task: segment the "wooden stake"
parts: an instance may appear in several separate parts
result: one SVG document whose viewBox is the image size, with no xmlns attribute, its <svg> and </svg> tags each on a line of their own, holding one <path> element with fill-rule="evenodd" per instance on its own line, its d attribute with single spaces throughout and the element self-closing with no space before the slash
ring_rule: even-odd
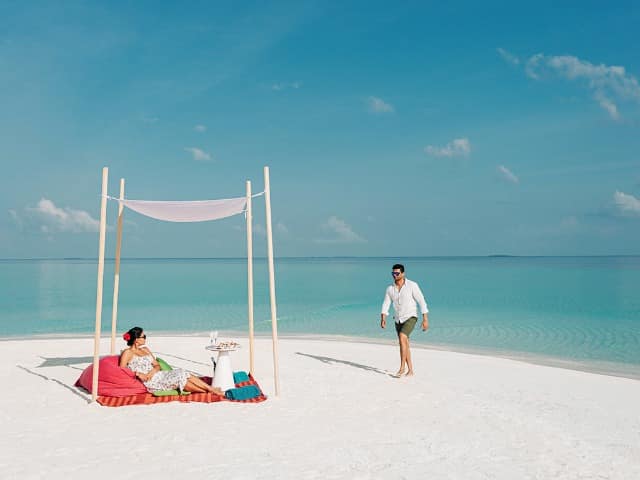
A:
<svg viewBox="0 0 640 480">
<path fill-rule="evenodd" d="M 94 346 L 93 376 L 92 381 L 92 400 L 96 402 L 98 391 L 99 365 L 99 357 L 101 330 L 102 299 L 103 295 L 104 259 L 105 247 L 106 213 L 108 182 L 108 168 L 104 167 L 102 173 L 102 191 L 100 217 L 99 242 L 99 250 L 97 288 L 96 313 L 95 327 Z"/>
<path fill-rule="evenodd" d="M 254 303 L 253 280 L 253 260 L 252 237 L 252 200 L 251 181 L 246 181 L 246 196 L 247 200 L 246 207 L 246 220 L 247 242 L 247 267 L 248 275 L 247 279 L 248 285 L 248 310 L 249 332 L 249 370 L 252 375 L 254 374 Z"/>
<path fill-rule="evenodd" d="M 114 273 L 114 285 L 112 311 L 112 321 L 111 338 L 110 351 L 111 355 L 115 355 L 115 342 L 117 327 L 117 316 L 118 306 L 119 286 L 121 247 L 123 224 L 123 217 L 124 205 L 119 202 L 117 226 L 117 237 Z M 121 178 L 120 183 L 120 200 L 124 200 L 125 180 Z"/>
<path fill-rule="evenodd" d="M 273 250 L 271 210 L 269 173 L 269 169 L 266 165 L 264 168 L 264 185 L 265 197 L 266 221 L 268 258 L 269 280 L 270 302 L 271 311 L 272 331 L 273 358 L 275 393 L 276 398 L 279 394 L 278 348 L 277 319 L 275 289 L 275 280 Z"/>
</svg>

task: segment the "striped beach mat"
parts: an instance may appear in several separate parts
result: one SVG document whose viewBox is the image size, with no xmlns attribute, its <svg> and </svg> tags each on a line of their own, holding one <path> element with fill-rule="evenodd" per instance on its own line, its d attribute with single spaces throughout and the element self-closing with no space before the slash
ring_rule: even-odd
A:
<svg viewBox="0 0 640 480">
<path fill-rule="evenodd" d="M 260 390 L 260 395 L 254 398 L 239 400 L 234 400 L 228 399 L 223 396 L 211 393 L 191 393 L 188 395 L 155 396 L 150 393 L 139 394 L 122 397 L 98 396 L 96 401 L 103 406 L 116 407 L 130 405 L 163 403 L 176 401 L 188 403 L 191 402 L 210 403 L 222 401 L 240 403 L 257 403 L 265 401 L 267 399 L 259 385 L 252 375 L 249 373 L 249 380 L 236 384 L 236 388 L 251 385 L 255 386 Z M 199 377 L 210 385 L 212 381 L 211 377 Z"/>
</svg>

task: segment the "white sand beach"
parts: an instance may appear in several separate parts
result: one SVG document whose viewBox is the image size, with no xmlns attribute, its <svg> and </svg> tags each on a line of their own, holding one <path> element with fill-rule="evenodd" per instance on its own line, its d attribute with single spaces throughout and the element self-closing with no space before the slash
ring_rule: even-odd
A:
<svg viewBox="0 0 640 480">
<path fill-rule="evenodd" d="M 91 360 L 93 344 L 92 338 L 52 338 L 0 341 L 0 376 L 6 392 L 0 397 L 2 435 L 0 442 L 0 471 L 3 479 L 160 478 L 333 478 L 526 479 L 640 479 L 640 381 L 531 364 L 512 360 L 426 349 L 413 349 L 415 377 L 396 379 L 387 374 L 397 369 L 398 349 L 392 342 L 387 345 L 306 339 L 280 339 L 280 396 L 275 398 L 270 339 L 256 339 L 256 377 L 269 399 L 259 404 L 212 403 L 172 403 L 111 408 L 88 402 L 91 396 L 72 385 Z M 202 375 L 211 375 L 211 364 L 203 337 L 149 337 L 149 347 L 168 361 Z M 248 369 L 247 338 L 239 339 L 243 348 L 233 354 L 234 370 Z M 102 353 L 108 352 L 108 338 L 102 341 Z"/>
</svg>

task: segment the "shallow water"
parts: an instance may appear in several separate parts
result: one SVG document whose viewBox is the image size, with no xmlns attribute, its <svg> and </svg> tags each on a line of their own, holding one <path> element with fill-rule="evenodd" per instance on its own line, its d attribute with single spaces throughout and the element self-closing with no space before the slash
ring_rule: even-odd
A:
<svg viewBox="0 0 640 480">
<path fill-rule="evenodd" d="M 555 358 L 568 363 L 620 364 L 622 369 L 640 368 L 640 257 L 453 257 L 445 258 L 404 258 L 408 277 L 420 283 L 429 304 L 430 332 L 414 331 L 411 341 L 440 347 L 538 358 Z M 246 259 L 129 259 L 122 262 L 120 282 L 119 331 L 138 324 L 150 332 L 246 331 L 247 319 Z M 379 311 L 385 286 L 391 281 L 390 271 L 397 258 L 300 258 L 276 260 L 276 291 L 278 303 L 278 329 L 283 334 L 342 335 L 381 340 L 394 340 L 393 328 L 379 329 Z M 94 331 L 97 264 L 96 260 L 0 260 L 0 337 L 45 334 L 82 334 Z M 255 262 L 255 320 L 257 333 L 271 331 L 266 262 L 262 259 Z M 103 331 L 110 331 L 114 264 L 108 261 L 105 268 Z"/>
</svg>

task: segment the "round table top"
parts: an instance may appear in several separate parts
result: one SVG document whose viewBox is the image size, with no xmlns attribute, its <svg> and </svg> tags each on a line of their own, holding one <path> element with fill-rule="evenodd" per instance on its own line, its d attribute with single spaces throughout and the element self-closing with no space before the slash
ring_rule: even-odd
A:
<svg viewBox="0 0 640 480">
<path fill-rule="evenodd" d="M 226 351 L 233 351 L 240 348 L 240 344 L 236 342 L 232 341 L 224 341 L 212 344 L 205 346 L 205 349 L 215 351 L 221 352 Z"/>
</svg>

